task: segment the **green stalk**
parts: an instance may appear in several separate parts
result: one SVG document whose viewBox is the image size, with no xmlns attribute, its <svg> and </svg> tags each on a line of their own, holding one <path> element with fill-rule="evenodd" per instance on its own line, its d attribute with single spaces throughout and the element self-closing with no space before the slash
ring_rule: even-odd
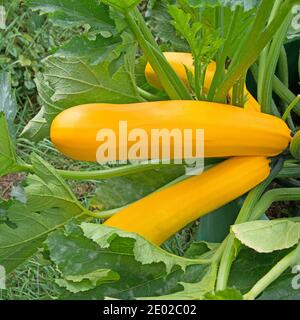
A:
<svg viewBox="0 0 300 320">
<path fill-rule="evenodd" d="M 225 97 L 227 93 L 233 86 L 235 82 L 240 76 L 241 74 L 246 73 L 249 68 L 256 60 L 259 54 L 263 49 L 270 41 L 276 32 L 278 30 L 293 6 L 297 1 L 295 0 L 294 1 L 290 0 L 283 3 L 277 15 L 273 20 L 271 24 L 262 32 L 262 21 L 257 21 L 257 20 L 266 18 L 269 13 L 265 5 L 267 1 L 263 1 L 258 12 L 256 22 L 255 22 L 251 32 L 251 36 L 245 38 L 248 42 L 243 42 L 244 49 L 243 47 L 237 53 L 224 81 L 217 92 L 216 97 L 217 100 Z M 268 4 L 272 1 L 267 0 Z M 261 14 L 260 11 L 264 11 Z M 266 21 L 264 19 L 263 23 Z"/>
<path fill-rule="evenodd" d="M 133 174 L 147 171 L 153 169 L 155 169 L 167 166 L 163 164 L 133 164 L 135 165 L 130 165 L 109 169 L 100 170 L 92 171 L 78 171 L 56 170 L 56 171 L 60 176 L 66 179 L 79 180 L 96 180 L 107 179 L 115 177 L 124 176 Z M 17 166 L 18 172 L 24 171 L 22 172 L 34 173 L 34 167 L 28 164 L 25 164 Z"/>
<path fill-rule="evenodd" d="M 278 76 L 279 78 L 286 87 L 289 87 L 289 71 L 287 54 L 285 49 L 284 45 L 282 45 L 278 61 Z"/>
<path fill-rule="evenodd" d="M 106 220 L 110 218 L 118 212 L 126 208 L 128 206 L 124 206 L 124 207 L 117 208 L 109 210 L 103 211 L 94 212 L 89 210 L 85 210 L 84 213 L 84 214 L 97 219 Z"/>
<path fill-rule="evenodd" d="M 266 62 L 266 66 L 264 70 L 264 74 L 263 81 L 259 88 L 261 95 L 259 101 L 262 107 L 263 112 L 271 114 L 272 112 L 271 108 L 272 100 L 272 78 L 275 73 L 281 49 L 291 22 L 292 18 L 292 13 L 289 13 L 285 19 L 281 27 L 276 34 L 273 40 L 268 53 Z"/>
<path fill-rule="evenodd" d="M 161 52 L 155 41 L 155 45 L 152 35 L 146 26 L 144 20 L 142 24 L 141 19 L 137 19 L 139 24 L 136 23 L 136 19 L 137 13 L 127 12 L 125 14 L 126 20 L 129 26 L 133 32 L 140 46 L 144 52 L 148 60 L 165 90 L 171 100 L 192 100 L 192 97 L 186 87 L 177 74 L 169 64 L 164 56 Z"/>
<path fill-rule="evenodd" d="M 240 107 L 244 107 L 244 93 L 245 81 L 245 77 L 246 76 L 242 77 L 234 84 L 232 98 L 232 105 Z"/>
<path fill-rule="evenodd" d="M 225 65 L 229 50 L 230 50 L 232 36 L 234 33 L 239 16 L 241 8 L 242 7 L 237 7 L 232 17 L 224 45 L 222 51 L 222 52 L 217 59 L 217 65 L 216 72 L 213 78 L 209 91 L 208 95 L 208 99 L 209 101 L 213 101 L 214 97 L 217 87 L 219 84 L 223 79 L 225 75 Z"/>
<path fill-rule="evenodd" d="M 253 300 L 257 297 L 271 284 L 277 279 L 279 278 L 282 273 L 290 267 L 298 263 L 299 263 L 300 255 L 300 245 L 298 245 L 297 248 L 288 254 L 282 259 L 263 277 L 256 283 L 248 293 L 244 295 L 244 299 L 247 300 Z"/>
<path fill-rule="evenodd" d="M 298 95 L 294 100 L 287 108 L 283 116 L 282 117 L 283 120 L 286 121 L 288 117 L 289 117 L 291 112 L 297 105 L 300 101 L 300 95 Z"/>
<path fill-rule="evenodd" d="M 280 81 L 276 75 L 273 75 L 272 82 L 273 90 L 283 101 L 289 105 L 290 104 L 296 99 L 296 95 L 291 91 Z M 251 67 L 251 71 L 254 78 L 257 82 L 258 73 L 258 69 L 256 65 L 255 64 Z M 294 130 L 294 125 L 291 117 L 289 116 L 287 119 L 289 125 L 292 130 Z M 299 103 L 294 107 L 294 111 L 299 115 L 300 115 L 300 103 Z"/>
<path fill-rule="evenodd" d="M 276 177 L 282 168 L 283 160 L 279 159 L 272 170 L 268 178 L 258 186 L 249 192 L 245 200 L 238 216 L 234 224 L 240 224 L 246 222 L 250 219 L 252 211 L 259 200 L 267 188 L 270 184 Z M 231 267 L 235 257 L 235 254 L 238 250 L 240 246 L 240 243 L 236 241 L 234 234 L 230 234 L 226 240 L 226 243 L 221 260 L 217 280 L 217 290 L 225 290 L 227 286 L 228 279 L 230 274 Z"/>
<path fill-rule="evenodd" d="M 201 69 L 199 60 L 197 56 L 196 55 L 192 55 L 195 57 L 194 60 L 194 76 L 195 82 L 194 80 L 195 86 L 195 94 L 198 100 L 201 100 L 201 90 L 200 79 L 200 75 Z"/>
<path fill-rule="evenodd" d="M 300 165 L 298 164 L 291 164 L 289 165 L 285 165 L 278 175 L 278 178 L 300 178 Z"/>
<path fill-rule="evenodd" d="M 159 101 L 163 100 L 163 97 L 161 96 L 156 95 L 149 92 L 139 87 L 138 86 L 138 91 L 141 97 L 147 100 L 148 101 Z M 167 100 L 167 97 L 166 98 Z"/>
<path fill-rule="evenodd" d="M 267 45 L 263 50 L 260 56 L 259 62 L 258 81 L 258 101 L 261 102 L 261 99 L 263 94 L 262 90 L 264 81 L 265 74 L 267 66 L 267 61 L 269 50 L 269 45 Z M 276 0 L 271 12 L 270 17 L 268 21 L 268 25 L 270 25 L 270 24 L 276 15 L 282 2 L 282 0 Z"/>
<path fill-rule="evenodd" d="M 251 216 L 249 220 L 259 220 L 265 213 L 274 202 L 283 201 L 296 201 L 300 200 L 300 188 L 279 188 L 281 189 L 277 189 L 271 190 L 264 194 L 261 198 L 257 203 L 252 212 Z"/>
</svg>

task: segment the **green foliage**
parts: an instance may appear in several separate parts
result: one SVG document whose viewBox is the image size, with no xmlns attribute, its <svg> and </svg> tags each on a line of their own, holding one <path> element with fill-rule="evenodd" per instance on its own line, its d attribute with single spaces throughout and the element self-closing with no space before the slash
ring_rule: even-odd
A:
<svg viewBox="0 0 300 320">
<path fill-rule="evenodd" d="M 7 124 L 6 119 L 3 113 L 0 113 L 0 134 L 1 138 L 0 151 L 0 177 L 1 177 L 13 171 L 14 171 L 17 166 L 16 154 L 15 149 L 10 137 Z"/>
<path fill-rule="evenodd" d="M 240 240 L 243 244 L 253 249 L 258 252 L 263 253 L 274 252 L 272 251 L 287 249 L 294 246 L 299 242 L 300 238 L 300 223 L 291 221 L 286 219 L 278 219 L 273 221 L 256 221 L 235 225 L 232 228 L 233 234 L 234 232 L 236 238 Z"/>
<path fill-rule="evenodd" d="M 239 291 L 234 288 L 229 288 L 224 290 L 215 292 L 214 294 L 208 293 L 210 294 L 206 294 L 205 298 L 208 300 L 243 300 L 243 296 L 242 295 Z"/>
<path fill-rule="evenodd" d="M 0 176 L 21 170 L 30 172 L 22 186 L 13 186 L 10 201 L 0 201 L 0 261 L 10 274 L 19 266 L 42 250 L 45 258 L 53 269 L 49 279 L 55 297 L 71 299 L 182 299 L 239 300 L 251 298 L 268 299 L 299 299 L 299 294 L 290 288 L 293 275 L 289 268 L 299 260 L 299 219 L 248 222 L 259 219 L 275 200 L 299 201 L 299 191 L 297 187 L 264 192 L 276 176 L 278 162 L 269 179 L 249 194 L 237 219 L 246 223 L 234 224 L 241 204 L 233 202 L 177 234 L 160 248 L 150 243 L 138 235 L 107 227 L 99 223 L 108 216 L 98 210 L 117 209 L 106 214 L 112 215 L 121 207 L 138 200 L 153 192 L 177 182 L 183 178 L 183 167 L 173 166 L 90 183 L 92 190 L 83 188 L 78 199 L 72 189 L 88 186 L 64 182 L 60 174 L 77 178 L 74 172 L 56 171 L 47 160 L 64 169 L 100 169 L 96 164 L 79 163 L 57 158 L 59 154 L 47 140 L 34 144 L 49 135 L 50 122 L 60 112 L 75 105 L 95 102 L 126 103 L 172 98 L 225 101 L 230 88 L 243 77 L 267 44 L 273 40 L 277 30 L 281 30 L 281 43 L 287 33 L 280 26 L 295 1 L 290 0 L 279 3 L 278 12 L 270 28 L 269 12 L 274 6 L 270 1 L 242 0 L 237 1 L 225 0 L 204 1 L 184 0 L 152 0 L 148 3 L 146 17 L 150 30 L 136 8 L 140 0 L 113 1 L 25 0 L 26 5 L 41 13 L 28 11 L 22 2 L 16 0 L 6 4 L 8 24 L 0 26 L 3 31 L 0 35 L 0 63 L 5 72 L 0 71 Z M 193 97 L 164 58 L 160 49 L 193 52 L 196 74 L 186 73 L 194 93 Z M 299 161 L 289 159 L 277 183 L 299 184 Z M 150 88 L 144 77 L 145 57 L 150 61 L 165 89 L 159 93 Z M 206 66 L 212 59 L 217 62 L 217 71 L 207 97 L 202 91 Z M 289 89 L 281 84 L 281 97 L 287 95 Z M 35 117 L 28 123 L 19 122 L 33 113 Z M 271 65 L 277 65 L 276 56 L 271 56 Z M 146 56 L 140 58 L 139 46 Z M 10 83 L 16 90 L 16 100 Z M 36 113 L 38 103 L 43 107 Z M 14 122 L 18 124 L 15 135 Z M 37 89 L 40 98 L 35 98 Z M 20 129 L 24 130 L 19 140 Z M 29 157 L 31 150 L 37 151 Z M 294 179 L 281 181 L 286 177 Z"/>
<path fill-rule="evenodd" d="M 39 10 L 43 13 L 48 13 L 51 20 L 57 25 L 65 27 L 65 26 L 74 27 L 88 25 L 89 30 L 94 33 L 99 33 L 105 31 L 110 33 L 114 33 L 114 24 L 112 20 L 109 15 L 108 7 L 102 4 L 97 0 L 77 1 L 73 2 L 66 0 L 59 1 L 55 0 L 51 0 L 46 2 L 41 0 L 26 0 L 26 4 L 35 10 Z"/>
<path fill-rule="evenodd" d="M 83 215 L 84 209 L 67 186 L 60 177 L 58 177 L 51 166 L 36 155 L 32 155 L 32 160 L 35 171 L 39 176 L 34 175 L 29 177 L 27 181 L 29 184 L 25 189 L 27 200 L 26 204 L 14 202 L 6 210 L 9 224 L 5 223 L 0 225 L 0 260 L 2 264 L 6 269 L 8 273 L 15 269 L 15 268 L 29 259 L 42 245 L 48 234 L 59 228 L 72 219 Z"/>
<path fill-rule="evenodd" d="M 64 277 L 85 275 L 95 271 L 101 277 L 107 275 L 108 269 L 119 275 L 104 285 L 99 286 L 80 295 L 75 295 L 76 298 L 89 299 L 93 298 L 100 299 L 106 297 L 126 299 L 131 299 L 145 296 L 146 291 L 148 296 L 160 296 L 183 290 L 182 282 L 190 284 L 201 280 L 208 270 L 207 266 L 202 265 L 200 261 L 181 258 L 167 253 L 138 236 L 95 224 L 84 224 L 80 227 L 68 226 L 66 230 L 53 233 L 46 242 L 50 252 L 50 257 L 57 265 Z"/>
</svg>

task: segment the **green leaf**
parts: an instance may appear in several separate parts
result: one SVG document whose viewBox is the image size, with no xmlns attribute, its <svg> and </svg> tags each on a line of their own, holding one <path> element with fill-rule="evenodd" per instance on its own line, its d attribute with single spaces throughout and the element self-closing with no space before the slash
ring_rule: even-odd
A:
<svg viewBox="0 0 300 320">
<path fill-rule="evenodd" d="M 150 0 L 147 5 L 146 18 L 151 28 L 157 37 L 165 44 L 170 44 L 169 51 L 187 52 L 191 50 L 185 40 L 176 35 L 176 31 L 174 27 L 171 22 L 172 19 L 169 13 L 168 8 L 170 3 L 174 3 L 174 1 L 162 0 Z"/>
<path fill-rule="evenodd" d="M 169 168 L 163 168 L 149 171 L 128 176 L 120 177 L 99 181 L 95 194 L 91 200 L 91 204 L 105 210 L 121 207 L 138 200 L 160 188 L 184 174 L 184 167 L 171 167 Z"/>
<path fill-rule="evenodd" d="M 34 212 L 46 210 L 50 208 L 61 208 L 73 213 L 78 214 L 85 210 L 84 209 L 64 180 L 56 173 L 55 169 L 40 157 L 32 153 L 31 160 L 35 174 L 28 176 L 27 181 L 28 186 L 25 189 L 28 200 L 27 202 L 28 208 Z"/>
<path fill-rule="evenodd" d="M 263 253 L 267 253 L 279 250 L 287 249 L 292 247 L 299 242 L 300 236 L 300 223 L 282 219 L 277 220 L 267 221 L 254 221 L 232 226 L 232 231 L 235 235 L 243 244 L 253 249 L 258 252 Z"/>
<path fill-rule="evenodd" d="M 215 252 L 220 245 L 219 243 L 210 243 L 202 241 L 193 241 L 190 246 L 186 251 L 184 255 L 185 257 L 190 258 L 199 258 L 205 254 L 206 254 L 209 252 L 211 254 Z"/>
<path fill-rule="evenodd" d="M 41 99 L 47 101 L 44 105 L 45 111 L 45 117 L 50 121 L 60 112 L 71 106 L 89 103 L 132 103 L 141 101 L 137 89 L 133 74 L 134 70 L 134 59 L 131 55 L 126 57 L 124 65 L 112 76 L 109 71 L 110 60 L 97 65 L 90 65 L 88 61 L 77 58 L 58 58 L 51 56 L 45 60 L 45 71 L 39 79 L 39 84 L 38 88 L 41 93 Z M 52 90 L 53 92 L 49 102 L 49 95 Z"/>
<path fill-rule="evenodd" d="M 17 168 L 17 164 L 15 148 L 10 138 L 10 137 L 6 120 L 5 116 L 1 111 L 0 113 L 0 135 L 1 139 L 0 148 L 0 177 L 15 171 Z"/>
<path fill-rule="evenodd" d="M 81 217 L 84 213 L 84 209 L 61 178 L 57 176 L 54 169 L 42 159 L 36 155 L 32 155 L 32 161 L 35 173 L 40 176 L 31 175 L 28 179 L 30 184 L 25 190 L 27 201 L 26 205 L 17 203 L 9 207 L 7 216 L 9 220 L 10 224 L 0 224 L 0 261 L 9 273 L 29 258 L 41 247 L 48 234 L 57 229 L 62 227 L 72 219 Z"/>
<path fill-rule="evenodd" d="M 109 55 L 114 53 L 115 50 L 119 47 L 122 42 L 121 37 L 112 37 L 106 38 L 101 35 L 97 35 L 95 39 L 91 40 L 86 35 L 82 35 L 73 38 L 68 42 L 61 46 L 58 50 L 53 56 L 58 57 L 65 58 L 70 57 L 89 59 L 86 61 L 92 65 L 96 65 L 103 62 L 108 59 Z"/>
<path fill-rule="evenodd" d="M 143 263 L 141 264 L 157 263 L 162 262 L 165 264 L 166 270 L 169 273 L 172 269 L 176 265 L 181 267 L 181 269 L 185 270 L 187 266 L 191 264 L 190 260 L 181 258 L 166 252 L 158 247 L 149 243 L 148 241 L 141 237 L 133 233 L 130 233 L 101 225 L 89 223 L 82 223 L 81 227 L 85 236 L 90 239 L 97 243 L 101 248 L 109 248 L 113 239 L 117 236 L 122 238 L 129 239 L 129 243 L 132 242 L 131 239 L 135 239 L 134 243 L 133 252 L 134 252 L 136 261 Z"/>
<path fill-rule="evenodd" d="M 227 288 L 227 289 L 220 291 L 218 291 L 212 294 L 213 293 L 209 293 L 205 295 L 206 300 L 243 300 L 243 297 L 241 293 L 237 289 L 233 288 Z"/>
<path fill-rule="evenodd" d="M 228 287 L 235 287 L 244 294 L 248 292 L 256 283 L 259 280 L 268 272 L 269 272 L 271 268 L 291 251 L 291 249 L 277 251 L 270 253 L 259 253 L 251 249 L 244 247 L 239 253 L 237 258 L 233 263 L 228 283 Z"/>
<path fill-rule="evenodd" d="M 8 126 L 11 132 L 13 132 L 13 125 L 17 112 L 17 104 L 15 96 L 11 88 L 11 81 L 10 76 L 7 72 L 1 71 L 0 72 L 0 113 L 2 112 L 5 114 L 7 121 Z"/>
<path fill-rule="evenodd" d="M 119 280 L 97 286 L 96 288 L 83 293 L 64 297 L 71 299 L 102 299 L 106 297 L 121 299 L 131 299 L 148 296 L 161 296 L 184 290 L 182 283 L 192 283 L 199 282 L 207 273 L 210 267 L 200 264 L 199 260 L 186 259 L 172 255 L 151 244 L 139 236 L 96 224 L 83 223 L 80 228 L 68 225 L 65 232 L 58 231 L 50 235 L 47 240 L 47 244 L 52 261 L 57 265 L 64 277 L 81 275 L 101 270 L 110 270 L 118 274 Z"/>
<path fill-rule="evenodd" d="M 0 263 L 5 267 L 7 274 L 26 261 L 34 254 L 36 253 L 49 233 L 61 227 L 71 219 L 77 216 L 72 212 L 68 212 L 62 209 L 52 209 L 38 213 L 33 212 L 24 205 L 19 204 L 15 204 L 8 210 L 9 224 L 0 224 Z"/>
<path fill-rule="evenodd" d="M 44 138 L 49 137 L 50 133 L 50 126 L 49 124 L 44 117 L 44 110 L 43 106 L 39 112 L 38 112 L 34 118 L 30 120 L 26 126 L 24 128 L 20 136 L 31 141 L 36 142 L 41 140 Z"/>
<path fill-rule="evenodd" d="M 97 0 L 74 1 L 66 0 L 26 0 L 26 3 L 34 10 L 38 10 L 49 15 L 50 19 L 57 25 L 64 27 L 76 27 L 85 25 L 89 25 L 91 27 L 90 32 L 102 32 L 104 31 L 114 33 L 114 22 L 111 20 L 108 7 L 102 4 Z"/>
<path fill-rule="evenodd" d="M 72 276 L 66 276 L 65 279 L 56 279 L 56 283 L 60 286 L 66 288 L 69 292 L 75 293 L 87 291 L 92 289 L 102 284 L 108 283 L 110 282 L 119 280 L 119 275 L 109 270 L 101 269 L 90 273 L 82 275 Z"/>
<path fill-rule="evenodd" d="M 221 6 L 224 7 L 228 7 L 233 10 L 234 8 L 235 10 L 237 6 L 241 6 L 243 7 L 245 11 L 247 11 L 254 8 L 259 4 L 259 0 L 204 0 L 200 1 L 196 0 L 187 0 L 187 1 L 191 6 L 196 8 L 201 7 L 217 7 Z"/>
<path fill-rule="evenodd" d="M 293 272 L 293 267 L 291 270 L 290 268 L 285 272 L 266 289 L 258 299 L 259 300 L 275 300 L 273 301 L 282 300 L 300 300 L 299 279 L 299 269 L 296 269 L 297 273 Z M 296 282 L 297 287 L 293 287 L 293 282 Z"/>
<path fill-rule="evenodd" d="M 223 42 L 216 31 L 211 27 L 206 26 L 199 22 L 193 20 L 192 15 L 180 9 L 175 6 L 170 6 L 169 11 L 173 19 L 173 24 L 175 28 L 188 43 L 193 54 L 195 59 L 203 61 L 207 65 L 213 59 L 218 49 L 219 49 Z"/>
<path fill-rule="evenodd" d="M 206 294 L 214 290 L 217 274 L 217 266 L 211 266 L 203 277 L 200 282 L 194 283 L 185 283 L 181 282 L 180 284 L 183 286 L 183 290 L 172 294 L 162 296 L 154 297 L 147 297 L 147 299 L 152 300 L 203 300 Z M 144 297 L 140 299 L 145 299 L 145 297 Z"/>
<path fill-rule="evenodd" d="M 115 8 L 123 10 L 129 10 L 137 6 L 141 1 L 142 0 L 102 0 L 104 3 Z"/>
</svg>

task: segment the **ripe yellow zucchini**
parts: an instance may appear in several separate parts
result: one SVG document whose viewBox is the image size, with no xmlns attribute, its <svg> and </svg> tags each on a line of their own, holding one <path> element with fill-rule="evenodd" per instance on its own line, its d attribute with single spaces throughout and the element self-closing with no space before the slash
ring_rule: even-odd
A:
<svg viewBox="0 0 300 320">
<path fill-rule="evenodd" d="M 185 67 L 193 73 L 194 73 L 194 67 L 192 54 L 188 53 L 174 52 L 165 52 L 164 54 L 166 58 L 170 64 L 179 76 L 184 83 L 189 87 L 186 71 Z M 158 89 L 164 89 L 159 81 L 157 76 L 150 64 L 149 63 L 146 65 L 145 74 L 146 78 L 149 84 Z M 205 80 L 204 85 L 204 92 L 208 93 L 210 86 L 216 70 L 216 62 L 211 62 L 207 68 Z M 251 110 L 258 111 L 262 110 L 261 109 L 260 105 L 245 87 L 245 95 L 247 96 L 247 100 L 245 104 L 245 108 Z M 230 98 L 232 98 L 232 92 L 230 92 Z"/>
<path fill-rule="evenodd" d="M 116 135 L 117 148 L 119 149 L 119 121 L 127 121 L 128 133 L 133 129 L 143 129 L 150 138 L 152 129 L 180 129 L 181 133 L 186 129 L 204 129 L 204 157 L 209 158 L 239 156 L 274 156 L 281 153 L 289 144 L 291 138 L 290 131 L 285 122 L 276 117 L 227 105 L 197 101 L 162 101 L 122 105 L 108 104 L 96 104 L 82 105 L 65 110 L 54 119 L 51 128 L 51 139 L 54 144 L 63 154 L 76 160 L 91 161 L 96 161 L 96 153 L 101 143 L 96 141 L 96 136 L 100 129 L 111 129 Z M 128 151 L 137 142 L 130 140 L 127 144 Z M 127 156 L 119 156 L 117 151 L 117 160 L 127 160 Z M 170 149 L 174 149 L 172 138 Z M 149 141 L 149 155 L 151 145 Z M 193 141 L 193 147 L 197 143 Z"/>
<path fill-rule="evenodd" d="M 118 228 L 125 231 L 137 233 L 155 244 L 160 245 L 170 237 L 191 222 L 209 213 L 244 194 L 266 179 L 270 173 L 269 160 L 263 157 L 236 157 L 225 161 L 200 175 L 189 179 L 163 190 L 152 194 L 132 204 L 107 220 L 104 224 L 108 226 Z"/>
</svg>

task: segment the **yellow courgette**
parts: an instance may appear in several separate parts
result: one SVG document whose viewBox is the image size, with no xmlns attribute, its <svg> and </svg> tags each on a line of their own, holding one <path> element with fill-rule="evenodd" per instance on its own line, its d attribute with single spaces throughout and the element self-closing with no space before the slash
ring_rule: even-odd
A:
<svg viewBox="0 0 300 320">
<path fill-rule="evenodd" d="M 270 172 L 269 161 L 263 157 L 236 157 L 225 161 L 200 175 L 189 179 L 163 190 L 152 194 L 132 204 L 109 219 L 104 224 L 107 226 L 118 228 L 125 231 L 137 233 L 155 244 L 160 245 L 170 237 L 191 222 L 237 198 L 250 190 L 267 178 Z"/>
<path fill-rule="evenodd" d="M 281 153 L 290 144 L 290 131 L 285 122 L 277 117 L 227 105 L 196 101 L 162 101 L 122 105 L 108 104 L 96 104 L 82 105 L 65 110 L 54 119 L 51 128 L 51 139 L 54 144 L 63 154 L 76 160 L 91 161 L 96 161 L 96 154 L 101 143 L 95 139 L 100 129 L 110 129 L 116 134 L 117 150 L 115 159 L 105 159 L 109 160 L 127 160 L 127 155 L 119 155 L 119 127 L 120 121 L 127 121 L 128 132 L 134 129 L 143 129 L 149 138 L 153 129 L 179 129 L 183 136 L 186 128 L 194 131 L 198 129 L 204 129 L 204 157 L 209 158 L 239 156 L 274 156 Z M 128 151 L 137 142 L 130 140 L 127 144 Z M 148 140 L 149 156 L 151 153 L 151 141 Z M 174 149 L 172 138 L 170 149 Z M 137 154 L 136 160 L 141 160 Z M 195 140 L 192 147 L 196 147 Z M 136 159 L 131 156 L 131 160 Z"/>
<path fill-rule="evenodd" d="M 189 87 L 189 85 L 185 67 L 193 73 L 194 73 L 194 67 L 192 54 L 188 53 L 176 52 L 165 52 L 164 54 L 166 58 L 170 64 L 179 76 L 184 83 Z M 149 63 L 146 65 L 145 74 L 146 78 L 149 84 L 158 89 L 163 89 L 163 88 L 156 74 Z M 216 64 L 213 60 L 209 65 L 207 69 L 205 78 L 204 87 L 204 92 L 206 93 L 208 92 L 213 78 L 216 70 Z M 245 87 L 245 95 L 247 96 L 247 100 L 245 104 L 245 109 L 260 111 L 261 109 L 260 105 Z M 232 99 L 232 90 L 229 95 Z"/>
</svg>

